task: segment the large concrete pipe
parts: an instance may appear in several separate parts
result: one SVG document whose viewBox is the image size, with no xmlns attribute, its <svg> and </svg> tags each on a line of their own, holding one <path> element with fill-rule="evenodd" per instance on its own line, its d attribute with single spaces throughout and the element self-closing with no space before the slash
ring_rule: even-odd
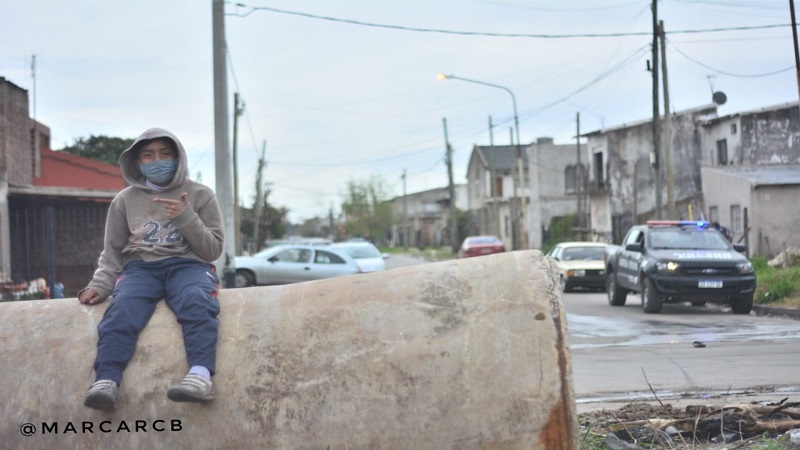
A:
<svg viewBox="0 0 800 450">
<path fill-rule="evenodd" d="M 83 394 L 93 380 L 92 366 L 96 345 L 96 326 L 108 303 L 86 307 L 74 299 L 9 302 L 0 304 L 2 331 L 0 380 L 0 447 L 16 449 L 72 448 L 77 449 L 282 448 L 291 449 L 576 449 L 576 419 L 565 323 L 555 265 L 536 250 L 421 265 L 377 273 L 283 286 L 222 290 L 216 401 L 210 404 L 172 403 L 165 390 L 187 371 L 179 325 L 163 302 L 141 335 L 136 352 L 120 387 L 117 410 L 109 413 L 83 407 Z"/>
</svg>

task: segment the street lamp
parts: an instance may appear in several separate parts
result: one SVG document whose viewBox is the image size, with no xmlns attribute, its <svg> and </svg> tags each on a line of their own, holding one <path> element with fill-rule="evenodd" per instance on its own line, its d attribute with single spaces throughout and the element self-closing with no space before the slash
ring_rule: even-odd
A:
<svg viewBox="0 0 800 450">
<path fill-rule="evenodd" d="M 509 88 L 499 85 L 462 77 L 451 75 L 441 74 L 437 74 L 437 79 L 442 80 L 454 79 L 500 89 L 506 91 L 511 97 L 513 106 L 515 131 L 516 135 L 516 145 L 520 183 L 522 191 L 521 199 L 521 203 L 523 226 L 523 232 L 521 233 L 521 245 L 523 249 L 528 249 L 527 234 L 527 210 L 524 192 L 524 174 L 522 166 L 522 160 L 520 144 L 520 138 L 517 107 L 516 99 L 514 94 Z"/>
</svg>

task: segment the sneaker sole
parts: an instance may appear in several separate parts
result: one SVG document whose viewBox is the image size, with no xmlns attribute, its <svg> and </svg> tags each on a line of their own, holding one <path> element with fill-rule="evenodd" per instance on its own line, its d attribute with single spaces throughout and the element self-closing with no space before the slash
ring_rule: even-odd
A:
<svg viewBox="0 0 800 450">
<path fill-rule="evenodd" d="M 196 402 L 205 403 L 210 402 L 214 400 L 214 395 L 204 396 L 195 392 L 188 391 L 178 388 L 172 388 L 168 390 L 167 395 L 170 400 L 177 402 Z"/>
<path fill-rule="evenodd" d="M 108 411 L 116 409 L 116 403 L 115 399 L 108 396 L 102 395 L 94 395 L 85 397 L 84 406 L 94 409 Z"/>
</svg>

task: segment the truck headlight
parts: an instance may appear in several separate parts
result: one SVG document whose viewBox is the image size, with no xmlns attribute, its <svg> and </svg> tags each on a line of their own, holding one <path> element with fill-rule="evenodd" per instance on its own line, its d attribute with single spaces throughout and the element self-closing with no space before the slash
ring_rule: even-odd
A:
<svg viewBox="0 0 800 450">
<path fill-rule="evenodd" d="M 584 277 L 585 275 L 585 270 L 568 270 L 567 272 L 567 276 L 570 277 Z"/>
<path fill-rule="evenodd" d="M 740 274 L 745 274 L 752 273 L 754 270 L 752 265 L 751 262 L 741 262 L 743 263 L 738 263 L 736 266 Z"/>
<path fill-rule="evenodd" d="M 656 267 L 659 272 L 669 273 L 673 273 L 677 272 L 680 267 L 678 263 L 671 261 L 666 262 L 660 262 L 656 263 Z"/>
</svg>

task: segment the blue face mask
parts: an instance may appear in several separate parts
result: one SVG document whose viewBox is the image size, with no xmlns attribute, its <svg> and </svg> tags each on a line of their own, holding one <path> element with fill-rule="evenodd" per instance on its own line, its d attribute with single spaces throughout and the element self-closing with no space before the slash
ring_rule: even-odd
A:
<svg viewBox="0 0 800 450">
<path fill-rule="evenodd" d="M 176 172 L 178 161 L 174 159 L 169 160 L 161 160 L 143 164 L 140 167 L 141 172 L 153 183 L 165 183 L 170 181 Z"/>
</svg>

